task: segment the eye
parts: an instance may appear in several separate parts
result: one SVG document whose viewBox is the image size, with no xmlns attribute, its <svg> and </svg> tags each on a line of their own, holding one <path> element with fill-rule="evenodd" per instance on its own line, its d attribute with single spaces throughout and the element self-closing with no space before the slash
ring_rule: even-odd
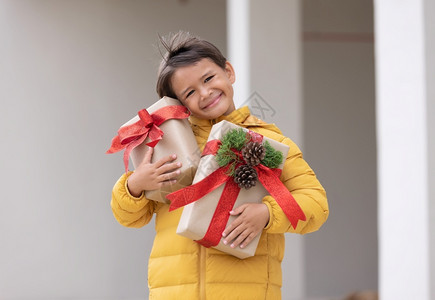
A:
<svg viewBox="0 0 435 300">
<path fill-rule="evenodd" d="M 194 90 L 192 90 L 188 92 L 185 98 L 187 98 L 194 93 Z"/>
<path fill-rule="evenodd" d="M 206 83 L 211 80 L 214 76 L 214 75 L 207 77 L 204 81 L 204 83 Z"/>
</svg>

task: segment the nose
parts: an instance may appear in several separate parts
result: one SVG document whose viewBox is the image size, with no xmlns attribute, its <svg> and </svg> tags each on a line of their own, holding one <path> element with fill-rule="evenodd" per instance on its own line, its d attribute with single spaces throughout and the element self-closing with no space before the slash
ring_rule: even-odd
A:
<svg viewBox="0 0 435 300">
<path fill-rule="evenodd" d="M 201 97 L 202 101 L 203 100 L 210 96 L 212 92 L 212 90 L 206 87 L 202 87 L 199 91 L 199 93 Z"/>
</svg>

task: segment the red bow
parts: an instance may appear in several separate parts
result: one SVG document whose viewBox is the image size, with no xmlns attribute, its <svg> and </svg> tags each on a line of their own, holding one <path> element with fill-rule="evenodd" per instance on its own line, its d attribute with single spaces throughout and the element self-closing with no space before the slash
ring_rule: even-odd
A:
<svg viewBox="0 0 435 300">
<path fill-rule="evenodd" d="M 197 242 L 206 247 L 216 246 L 219 242 L 223 231 L 229 219 L 229 212 L 233 207 L 239 193 L 240 189 L 231 176 L 227 173 L 229 166 L 225 166 L 217 169 L 202 180 L 192 185 L 172 193 L 165 197 L 171 201 L 169 211 L 170 211 L 194 202 L 198 200 L 221 185 L 226 183 L 209 226 L 205 235 L 202 239 Z M 306 216 L 290 192 L 279 179 L 281 173 L 281 169 L 271 169 L 261 164 L 254 167 L 258 175 L 258 179 L 282 209 L 295 230 L 299 220 L 306 221 Z M 204 150 L 203 155 L 216 154 L 219 143 L 216 139 L 207 143 Z"/>
<path fill-rule="evenodd" d="M 150 138 L 150 142 L 146 145 L 154 148 L 163 136 L 163 131 L 158 126 L 170 119 L 186 119 L 190 114 L 186 107 L 179 105 L 170 105 L 159 109 L 153 113 L 149 114 L 147 110 L 143 109 L 138 112 L 139 120 L 132 124 L 121 127 L 118 131 L 118 135 L 114 137 L 110 148 L 106 153 L 108 154 L 117 152 L 125 149 L 124 156 L 123 158 L 126 172 L 128 172 L 128 165 L 130 152 L 144 141 L 148 137 Z"/>
</svg>

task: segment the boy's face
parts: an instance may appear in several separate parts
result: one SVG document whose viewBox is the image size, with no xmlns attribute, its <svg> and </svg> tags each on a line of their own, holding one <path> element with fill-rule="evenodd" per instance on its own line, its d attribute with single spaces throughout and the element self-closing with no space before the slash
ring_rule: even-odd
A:
<svg viewBox="0 0 435 300">
<path fill-rule="evenodd" d="M 233 89 L 232 85 L 235 81 L 235 74 L 233 68 L 229 62 L 226 62 L 225 69 L 221 68 L 210 59 L 204 58 L 194 64 L 179 68 L 174 72 L 171 82 L 173 91 L 177 97 L 190 111 L 192 115 L 202 119 L 214 119 L 223 115 L 227 115 L 236 109 L 233 100 Z"/>
</svg>

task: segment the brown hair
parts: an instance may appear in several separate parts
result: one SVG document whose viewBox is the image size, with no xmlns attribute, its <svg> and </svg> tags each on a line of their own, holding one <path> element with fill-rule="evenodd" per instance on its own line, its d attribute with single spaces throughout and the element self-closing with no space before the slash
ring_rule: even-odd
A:
<svg viewBox="0 0 435 300">
<path fill-rule="evenodd" d="M 171 86 L 171 80 L 174 73 L 178 68 L 194 64 L 204 58 L 208 58 L 223 69 L 225 68 L 226 59 L 219 50 L 218 48 L 209 42 L 192 35 L 188 32 L 181 31 L 166 38 L 159 36 L 160 42 L 167 52 L 162 54 L 163 58 L 159 66 L 156 88 L 159 97 L 170 96 L 168 97 L 177 98 Z"/>
</svg>

